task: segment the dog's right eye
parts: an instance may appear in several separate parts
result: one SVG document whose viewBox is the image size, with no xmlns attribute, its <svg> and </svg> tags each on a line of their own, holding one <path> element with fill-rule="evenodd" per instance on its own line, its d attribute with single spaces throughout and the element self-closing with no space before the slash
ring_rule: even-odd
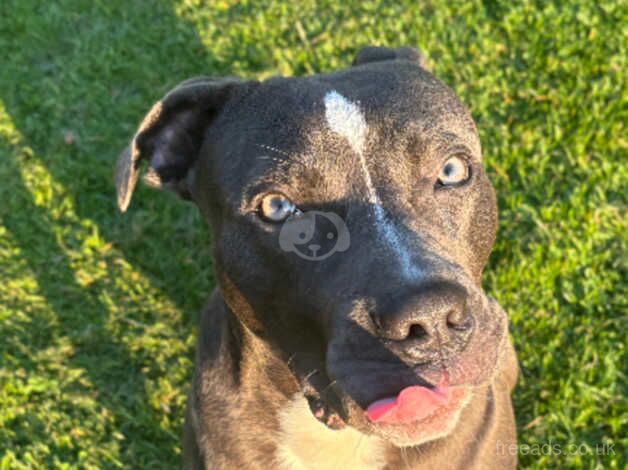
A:
<svg viewBox="0 0 628 470">
<path fill-rule="evenodd" d="M 282 194 L 274 193 L 273 194 L 269 194 L 263 197 L 258 208 L 258 212 L 261 218 L 268 222 L 272 222 L 276 223 L 285 221 L 290 216 L 298 212 L 298 210 L 293 202 Z"/>
</svg>

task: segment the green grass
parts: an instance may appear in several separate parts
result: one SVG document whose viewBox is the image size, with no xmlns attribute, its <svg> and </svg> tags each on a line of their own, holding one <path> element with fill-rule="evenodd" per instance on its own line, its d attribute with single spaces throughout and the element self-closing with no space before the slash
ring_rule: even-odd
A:
<svg viewBox="0 0 628 470">
<path fill-rule="evenodd" d="M 112 170 L 115 159 L 149 105 L 180 80 L 199 74 L 230 74 L 262 78 L 275 74 L 303 74 L 345 67 L 362 44 L 417 45 L 426 53 L 436 75 L 454 88 L 471 109 L 479 125 L 487 169 L 498 192 L 501 219 L 498 239 L 485 276 L 485 286 L 509 312 L 522 373 L 514 398 L 521 445 L 559 444 L 562 454 L 533 455 L 523 447 L 519 457 L 523 468 L 624 468 L 628 431 L 626 376 L 626 154 L 626 29 L 628 9 L 626 2 L 546 2 L 474 1 L 454 6 L 448 1 L 401 1 L 301 2 L 217 2 L 185 1 L 3 0 L 0 4 L 0 308 L 0 469 L 71 468 L 178 468 L 182 414 L 189 381 L 198 311 L 213 285 L 208 232 L 194 208 L 164 194 L 140 188 L 127 215 L 121 217 L 115 209 Z M 612 444 L 614 452 L 598 455 L 595 445 Z"/>
</svg>

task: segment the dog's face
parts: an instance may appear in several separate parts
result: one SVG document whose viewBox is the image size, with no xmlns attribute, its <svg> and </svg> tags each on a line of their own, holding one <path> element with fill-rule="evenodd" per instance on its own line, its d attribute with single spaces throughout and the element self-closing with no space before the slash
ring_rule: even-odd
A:
<svg viewBox="0 0 628 470">
<path fill-rule="evenodd" d="M 150 161 L 147 182 L 171 189 L 196 202 L 212 226 L 216 270 L 223 298 L 244 325 L 288 360 L 300 385 L 310 402 L 327 410 L 316 417 L 337 413 L 343 422 L 363 432 L 377 434 L 398 445 L 417 444 L 450 433 L 476 387 L 492 380 L 507 333 L 505 313 L 481 289 L 480 278 L 495 236 L 496 212 L 494 193 L 481 165 L 480 145 L 473 119 L 453 93 L 419 65 L 419 53 L 409 50 L 367 49 L 361 53 L 352 68 L 337 73 L 301 78 L 275 78 L 262 82 L 199 79 L 184 83 L 152 109 L 118 167 L 119 204 L 126 209 L 142 158 Z M 374 403 L 415 385 L 446 392 L 447 400 L 413 419 L 377 420 L 365 412 Z"/>
</svg>

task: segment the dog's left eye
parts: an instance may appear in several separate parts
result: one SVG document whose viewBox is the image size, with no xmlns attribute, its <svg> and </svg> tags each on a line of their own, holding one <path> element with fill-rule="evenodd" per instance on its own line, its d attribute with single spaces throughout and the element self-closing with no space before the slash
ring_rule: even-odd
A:
<svg viewBox="0 0 628 470">
<path fill-rule="evenodd" d="M 293 202 L 282 194 L 274 193 L 264 196 L 260 203 L 258 210 L 261 217 L 268 222 L 282 222 L 292 215 L 298 212 L 298 210 Z"/>
<path fill-rule="evenodd" d="M 450 186 L 460 184 L 466 182 L 470 176 L 470 168 L 466 159 L 459 156 L 451 156 L 445 163 L 439 172 L 438 183 L 443 186 Z"/>
</svg>

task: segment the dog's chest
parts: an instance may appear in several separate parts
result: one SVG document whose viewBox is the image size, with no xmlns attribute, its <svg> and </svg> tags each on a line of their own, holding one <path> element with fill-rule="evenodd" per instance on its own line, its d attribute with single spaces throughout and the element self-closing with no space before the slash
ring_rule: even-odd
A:
<svg viewBox="0 0 628 470">
<path fill-rule="evenodd" d="M 329 470 L 333 469 L 354 470 L 375 470 L 383 468 L 385 456 L 383 443 L 378 439 L 371 436 L 367 436 L 349 428 L 337 431 L 331 430 L 312 416 L 307 402 L 303 396 L 295 396 L 289 404 L 281 412 L 280 416 L 281 434 L 278 452 L 279 467 L 283 470 Z"/>
</svg>

